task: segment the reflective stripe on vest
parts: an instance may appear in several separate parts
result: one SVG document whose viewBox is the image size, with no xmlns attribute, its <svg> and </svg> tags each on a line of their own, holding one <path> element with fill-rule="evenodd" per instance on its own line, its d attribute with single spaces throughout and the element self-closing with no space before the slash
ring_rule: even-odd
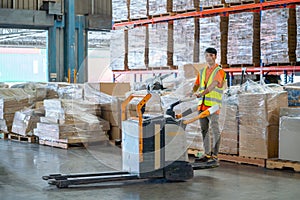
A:
<svg viewBox="0 0 300 200">
<path fill-rule="evenodd" d="M 222 97 L 224 89 L 224 83 L 222 88 L 217 87 L 217 86 L 211 91 L 207 94 L 205 95 L 204 104 L 206 106 L 212 106 L 217 104 L 221 106 L 222 102 Z M 208 68 L 205 68 L 200 71 L 201 82 L 200 83 L 199 93 L 205 92 L 204 91 L 206 87 L 205 87 L 206 69 Z M 219 66 L 215 68 L 208 80 L 207 86 L 209 86 L 213 81 L 215 76 L 220 69 L 221 71 L 221 67 Z M 198 105 L 201 105 L 203 100 L 203 98 L 202 97 L 199 101 Z M 224 81 L 226 77 L 224 75 Z"/>
</svg>

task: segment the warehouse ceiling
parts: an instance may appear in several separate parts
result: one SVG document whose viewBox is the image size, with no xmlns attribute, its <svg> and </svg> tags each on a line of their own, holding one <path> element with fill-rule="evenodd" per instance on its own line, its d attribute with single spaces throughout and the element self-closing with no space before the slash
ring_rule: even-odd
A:
<svg viewBox="0 0 300 200">
<path fill-rule="evenodd" d="M 16 29 L 0 28 L 0 47 L 11 47 L 20 48 L 24 47 L 29 48 L 46 48 L 47 44 L 47 31 L 45 30 L 22 29 Z M 89 31 L 88 34 L 88 40 L 89 48 L 100 48 L 109 47 L 110 43 L 110 33 L 108 30 L 107 32 L 101 31 Z"/>
</svg>

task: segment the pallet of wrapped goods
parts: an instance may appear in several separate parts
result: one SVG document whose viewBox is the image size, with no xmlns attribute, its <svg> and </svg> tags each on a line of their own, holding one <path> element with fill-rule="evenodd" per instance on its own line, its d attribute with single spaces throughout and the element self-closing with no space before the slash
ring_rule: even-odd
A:
<svg viewBox="0 0 300 200">
<path fill-rule="evenodd" d="M 159 0 L 161 1 L 153 0 L 149 0 L 149 14 L 150 16 L 160 14 L 169 12 L 167 10 L 167 0 Z M 172 4 L 171 7 L 172 9 Z"/>
<path fill-rule="evenodd" d="M 238 109 L 237 105 L 222 105 L 222 106 L 219 119 L 221 134 L 221 140 L 219 153 L 238 155 L 239 151 L 238 147 L 239 145 L 238 137 L 239 133 L 238 124 Z"/>
<path fill-rule="evenodd" d="M 187 11 L 195 9 L 194 2 L 194 0 L 173 0 L 173 12 L 183 11 Z"/>
<path fill-rule="evenodd" d="M 262 158 L 264 159 L 278 157 L 278 149 L 279 117 L 280 107 L 284 107 L 287 106 L 287 92 L 273 92 L 271 93 L 246 93 L 239 95 L 239 115 L 240 123 L 239 127 L 240 131 L 239 144 L 239 155 L 248 157 L 257 158 Z"/>
<path fill-rule="evenodd" d="M 5 131 L 10 132 L 12 127 L 14 115 L 14 113 L 28 107 L 32 106 L 34 101 L 34 97 L 25 92 L 23 89 L 19 88 L 3 88 L 1 89 L 0 90 L 0 120 L 2 120 L 1 125 L 0 127 L 2 131 Z"/>
<path fill-rule="evenodd" d="M 288 19 L 289 15 L 288 8 L 279 9 L 269 10 L 262 11 L 261 18 L 262 19 L 261 24 L 261 53 L 262 59 L 265 64 L 272 64 L 289 63 L 288 48 Z"/>
<path fill-rule="evenodd" d="M 174 58 L 173 58 L 175 67 L 176 66 L 180 66 L 189 63 L 193 61 L 194 41 L 195 26 L 193 17 L 188 19 L 175 20 L 173 23 L 174 23 Z"/>
<path fill-rule="evenodd" d="M 236 14 L 233 14 L 229 16 L 228 40 L 228 44 L 236 44 L 234 45 L 228 45 L 228 50 L 227 55 L 228 63 L 229 65 L 236 64 L 252 64 L 253 60 L 252 55 L 253 33 L 252 28 L 253 30 L 253 13 L 240 13 Z"/>
<path fill-rule="evenodd" d="M 113 21 L 126 20 L 128 19 L 128 11 L 127 0 L 112 0 L 112 15 Z"/>
<path fill-rule="evenodd" d="M 204 63 L 205 61 L 204 53 L 205 49 L 209 47 L 213 47 L 216 48 L 217 52 L 221 52 L 221 44 L 220 37 L 221 39 L 220 24 L 221 19 L 220 16 L 213 16 L 215 17 L 204 18 L 200 18 L 200 36 L 201 40 L 200 45 L 200 52 L 199 57 L 200 55 L 199 61 L 200 63 Z M 216 62 L 219 63 L 220 63 L 220 58 L 218 55 Z"/>
<path fill-rule="evenodd" d="M 146 27 L 142 26 L 143 27 L 136 27 L 138 28 L 128 30 L 128 68 L 131 69 L 146 69 L 146 66 L 144 62 L 145 56 L 145 45 Z"/>
<path fill-rule="evenodd" d="M 135 19 L 146 18 L 147 16 L 147 1 L 141 0 L 137 0 L 133 1 L 130 1 L 129 9 L 130 13 L 130 19 Z"/>
<path fill-rule="evenodd" d="M 297 43 L 296 52 L 296 61 L 299 62 L 300 60 L 300 19 L 299 21 L 300 17 L 300 5 L 298 5 L 296 6 L 296 10 L 297 26 L 296 24 L 297 30 L 297 40 L 296 45 Z"/>
</svg>

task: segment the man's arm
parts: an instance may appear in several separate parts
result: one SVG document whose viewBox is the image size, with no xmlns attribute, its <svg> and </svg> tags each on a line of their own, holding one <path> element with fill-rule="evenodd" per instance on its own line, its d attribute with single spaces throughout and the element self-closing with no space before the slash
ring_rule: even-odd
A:
<svg viewBox="0 0 300 200">
<path fill-rule="evenodd" d="M 197 95 L 195 96 L 199 98 L 204 96 L 213 90 L 219 83 L 217 80 L 214 80 L 202 93 L 198 93 L 194 94 Z"/>
</svg>

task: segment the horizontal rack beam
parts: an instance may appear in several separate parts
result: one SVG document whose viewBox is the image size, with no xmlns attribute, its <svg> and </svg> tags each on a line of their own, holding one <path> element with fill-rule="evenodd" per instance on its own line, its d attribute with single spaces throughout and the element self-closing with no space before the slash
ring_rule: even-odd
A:
<svg viewBox="0 0 300 200">
<path fill-rule="evenodd" d="M 281 72 L 283 73 L 284 71 L 291 72 L 300 72 L 300 66 L 278 66 L 274 67 L 270 66 L 271 67 L 239 67 L 227 68 L 223 68 L 225 72 L 232 73 L 240 73 L 244 70 L 246 71 L 244 72 L 258 73 L 263 72 L 261 73 L 268 72 Z M 160 69 L 154 70 L 150 70 L 144 69 L 146 70 L 112 70 L 113 74 L 117 75 L 128 74 L 161 74 L 174 73 L 178 73 L 178 70 L 171 70 L 173 69 L 167 70 L 158 70 Z"/>
</svg>

